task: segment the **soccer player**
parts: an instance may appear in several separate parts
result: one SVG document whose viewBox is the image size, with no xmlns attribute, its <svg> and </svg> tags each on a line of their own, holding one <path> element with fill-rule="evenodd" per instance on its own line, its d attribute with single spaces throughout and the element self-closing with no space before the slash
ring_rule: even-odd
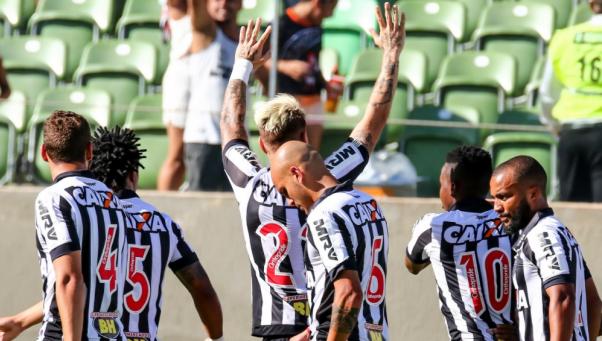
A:
<svg viewBox="0 0 602 341">
<path fill-rule="evenodd" d="M 586 265 L 579 245 L 569 230 L 554 215 L 554 211 L 547 205 L 546 192 L 547 176 L 542 166 L 533 158 L 526 156 L 517 156 L 503 163 L 496 168 L 490 181 L 490 188 L 494 201 L 494 209 L 498 213 L 505 228 L 515 239 L 513 249 L 515 253 L 512 276 L 517 295 L 516 300 L 517 318 L 520 340 L 564 340 L 593 340 L 599 331 L 600 317 L 600 301 L 592 278 Z"/>
<path fill-rule="evenodd" d="M 222 314 L 219 301 L 208 277 L 194 252 L 184 239 L 180 227 L 166 214 L 158 211 L 151 205 L 139 198 L 135 191 L 138 180 L 138 171 L 144 150 L 139 149 L 138 139 L 131 130 L 117 127 L 111 130 L 104 128 L 97 128 L 93 141 L 94 151 L 90 169 L 94 177 L 112 188 L 123 203 L 125 209 L 134 221 L 127 230 L 127 282 L 124 292 L 124 311 L 121 319 L 123 323 L 125 336 L 130 340 L 156 340 L 162 305 L 162 285 L 166 268 L 170 268 L 189 291 L 198 313 L 205 326 L 209 340 L 222 340 Z M 4 331 L 7 335 L 0 339 L 4 341 L 12 340 L 28 327 L 41 321 L 41 308 L 37 305 L 12 317 L 0 319 L 0 331 Z"/>
<path fill-rule="evenodd" d="M 240 43 L 237 52 L 237 58 L 226 94 L 221 123 L 224 168 L 232 185 L 239 207 L 247 253 L 251 262 L 253 297 L 253 324 L 252 335 L 269 340 L 287 339 L 302 331 L 306 335 L 308 311 L 303 261 L 303 238 L 301 228 L 305 222 L 305 215 L 295 207 L 288 204 L 286 200 L 274 187 L 269 168 L 262 168 L 250 148 L 244 124 L 246 113 L 246 91 L 248 78 L 254 67 L 259 67 L 265 59 L 261 54 L 270 32 L 270 28 L 258 39 L 260 25 L 253 23 L 241 31 Z M 378 9 L 377 16 L 380 28 L 380 36 L 374 38 L 384 51 L 381 72 L 363 118 L 351 133 L 349 140 L 326 159 L 325 163 L 334 176 L 341 181 L 355 179 L 366 165 L 369 154 L 374 148 L 386 123 L 396 88 L 399 56 L 402 49 L 405 35 L 403 14 L 398 13 L 398 8 L 385 4 L 385 20 Z M 306 125 L 305 116 L 298 103 L 289 96 L 280 96 L 269 102 L 256 116 L 260 134 L 260 146 L 271 158 L 280 145 L 291 140 L 306 141 Z"/>
<path fill-rule="evenodd" d="M 44 123 L 41 156 L 48 163 L 54 183 L 42 191 L 36 198 L 35 206 L 37 246 L 43 282 L 43 323 L 37 339 L 41 340 L 124 339 L 121 321 L 124 274 L 125 230 L 130 221 L 124 211 L 122 204 L 107 186 L 93 178 L 86 168 L 92 156 L 92 148 L 89 124 L 83 117 L 72 112 L 56 111 Z"/>
<path fill-rule="evenodd" d="M 412 236 L 406 251 L 405 264 L 410 273 L 417 274 L 432 263 L 438 290 L 441 310 L 447 326 L 450 340 L 497 340 L 489 330 L 502 325 L 512 324 L 511 301 L 511 240 L 503 228 L 497 213 L 485 199 L 489 189 L 488 185 L 492 172 L 492 161 L 489 153 L 477 147 L 469 146 L 461 146 L 449 152 L 440 173 L 440 197 L 445 213 L 430 213 L 419 219 L 413 229 Z"/>
<path fill-rule="evenodd" d="M 311 309 L 310 326 L 312 340 L 359 340 L 388 340 L 388 329 L 385 298 L 388 246 L 388 229 L 386 220 L 376 201 L 368 195 L 353 189 L 352 179 L 341 183 L 328 171 L 319 153 L 305 143 L 298 141 L 289 141 L 281 146 L 272 159 L 272 175 L 276 191 L 291 200 L 292 204 L 307 214 L 307 231 L 302 231 L 308 241 L 305 262 Z"/>
</svg>

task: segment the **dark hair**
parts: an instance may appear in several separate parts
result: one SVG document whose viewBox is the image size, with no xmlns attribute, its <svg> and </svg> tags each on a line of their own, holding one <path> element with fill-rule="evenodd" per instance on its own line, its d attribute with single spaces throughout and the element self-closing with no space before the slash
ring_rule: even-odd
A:
<svg viewBox="0 0 602 341">
<path fill-rule="evenodd" d="M 86 157 L 86 150 L 90 142 L 91 137 L 89 124 L 84 117 L 73 112 L 57 110 L 53 112 L 49 118 L 44 122 L 43 131 L 43 142 L 48 156 L 52 161 L 71 162 L 84 162 Z"/>
<path fill-rule="evenodd" d="M 518 184 L 522 184 L 535 185 L 539 187 L 543 195 L 545 196 L 547 183 L 547 175 L 543 167 L 537 160 L 532 157 L 524 155 L 519 155 L 504 162 L 495 169 L 494 174 L 498 174 L 508 169 L 512 169 L 514 178 Z"/>
<path fill-rule="evenodd" d="M 487 151 L 475 146 L 461 146 L 447 153 L 446 162 L 455 165 L 450 171 L 451 183 L 460 184 L 464 195 L 469 195 L 481 197 L 487 195 L 489 188 L 489 183 L 492 173 L 492 160 L 491 156 Z"/>
<path fill-rule="evenodd" d="M 139 148 L 139 139 L 131 129 L 123 129 L 118 126 L 110 130 L 104 127 L 97 128 L 94 134 L 93 143 L 94 152 L 90 168 L 96 179 L 104 183 L 109 187 L 116 191 L 124 189 L 128 175 L 132 172 L 137 172 L 140 167 L 144 168 L 140 162 L 140 160 L 146 157 L 142 154 L 147 150 Z"/>
</svg>

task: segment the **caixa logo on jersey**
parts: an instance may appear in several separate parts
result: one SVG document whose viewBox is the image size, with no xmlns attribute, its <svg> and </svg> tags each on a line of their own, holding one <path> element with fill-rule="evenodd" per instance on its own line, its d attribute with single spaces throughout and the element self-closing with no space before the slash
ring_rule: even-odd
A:
<svg viewBox="0 0 602 341">
<path fill-rule="evenodd" d="M 137 231 L 142 232 L 167 232 L 164 219 L 161 215 L 155 212 L 145 211 L 146 212 L 136 213 L 131 215 L 135 221 L 134 227 Z"/>
<path fill-rule="evenodd" d="M 106 208 L 114 208 L 118 207 L 117 200 L 116 196 L 111 192 L 106 192 L 96 191 L 90 188 L 86 187 L 72 187 L 66 190 L 70 193 L 80 206 L 100 206 Z"/>
<path fill-rule="evenodd" d="M 120 327 L 117 321 L 118 317 L 118 314 L 113 312 L 94 312 L 90 314 L 94 321 L 94 328 L 102 338 L 115 339 L 121 334 Z"/>
<path fill-rule="evenodd" d="M 443 222 L 443 237 L 444 241 L 450 244 L 464 244 L 470 242 L 476 242 L 493 237 L 505 236 L 506 234 L 499 218 L 486 220 L 479 224 L 473 225 L 469 224 L 465 225 L 461 225 L 455 222 Z"/>
<path fill-rule="evenodd" d="M 358 226 L 362 226 L 368 223 L 384 220 L 384 216 L 378 205 L 375 200 L 371 200 L 367 202 L 361 202 L 349 205 L 342 208 L 352 221 L 354 225 Z"/>
</svg>

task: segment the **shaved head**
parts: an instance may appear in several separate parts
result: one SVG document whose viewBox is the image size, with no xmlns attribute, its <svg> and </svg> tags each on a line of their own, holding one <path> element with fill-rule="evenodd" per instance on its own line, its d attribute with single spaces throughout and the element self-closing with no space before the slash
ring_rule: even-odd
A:
<svg viewBox="0 0 602 341">
<path fill-rule="evenodd" d="M 307 212 L 319 196 L 321 191 L 324 187 L 322 180 L 328 178 L 331 183 L 336 181 L 328 171 L 320 154 L 308 144 L 300 141 L 290 141 L 281 145 L 270 160 L 271 166 L 271 175 L 277 191 L 287 198 L 291 199 L 294 205 Z"/>
<path fill-rule="evenodd" d="M 506 174 L 512 178 L 516 183 L 527 187 L 535 185 L 541 190 L 542 194 L 546 194 L 547 176 L 545 171 L 539 162 L 530 156 L 521 155 L 508 160 L 501 164 L 494 170 L 493 177 L 502 173 Z"/>
</svg>

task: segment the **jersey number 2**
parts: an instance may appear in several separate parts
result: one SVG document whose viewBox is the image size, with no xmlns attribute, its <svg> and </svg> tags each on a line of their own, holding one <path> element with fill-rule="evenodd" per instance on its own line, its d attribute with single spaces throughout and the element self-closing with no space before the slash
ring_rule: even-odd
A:
<svg viewBox="0 0 602 341">
<path fill-rule="evenodd" d="M 487 289 L 487 293 L 486 297 L 489 306 L 495 313 L 502 313 L 509 303 L 510 297 L 510 261 L 508 255 L 498 248 L 494 248 L 489 251 L 485 257 L 484 266 L 486 278 L 483 278 L 484 285 Z M 475 252 L 466 252 L 460 256 L 460 264 L 464 267 L 469 288 L 475 311 L 477 315 L 481 315 L 485 310 L 485 305 L 480 282 L 481 280 L 476 264 Z"/>
<path fill-rule="evenodd" d="M 125 306 L 128 311 L 135 314 L 140 313 L 146 306 L 150 297 L 150 284 L 147 275 L 142 271 L 138 271 L 136 267 L 138 261 L 143 262 L 148 254 L 149 246 L 138 246 L 130 245 L 128 248 L 128 258 L 127 281 L 135 288 L 137 284 L 140 289 L 140 293 L 136 299 L 133 290 L 125 295 Z"/>
<path fill-rule="evenodd" d="M 256 232 L 263 238 L 274 237 L 276 242 L 275 251 L 265 263 L 265 274 L 268 283 L 280 287 L 294 287 L 293 276 L 289 273 L 280 272 L 279 269 L 280 265 L 288 255 L 289 251 L 289 237 L 285 228 L 281 225 L 275 222 L 271 222 L 260 226 Z"/>
<path fill-rule="evenodd" d="M 378 236 L 373 240 L 372 251 L 372 266 L 371 273 L 368 284 L 367 297 L 367 302 L 370 304 L 376 305 L 380 304 L 383 300 L 385 295 L 385 274 L 383 269 L 378 262 L 379 254 L 383 248 L 383 236 Z"/>
<path fill-rule="evenodd" d="M 109 283 L 109 291 L 111 295 L 116 291 L 117 287 L 116 283 L 117 279 L 117 271 L 116 267 L 117 261 L 117 251 L 111 251 L 114 240 L 117 227 L 113 225 L 107 227 L 107 233 L 104 245 L 102 251 L 101 259 L 97 268 L 97 277 L 101 283 Z"/>
</svg>

